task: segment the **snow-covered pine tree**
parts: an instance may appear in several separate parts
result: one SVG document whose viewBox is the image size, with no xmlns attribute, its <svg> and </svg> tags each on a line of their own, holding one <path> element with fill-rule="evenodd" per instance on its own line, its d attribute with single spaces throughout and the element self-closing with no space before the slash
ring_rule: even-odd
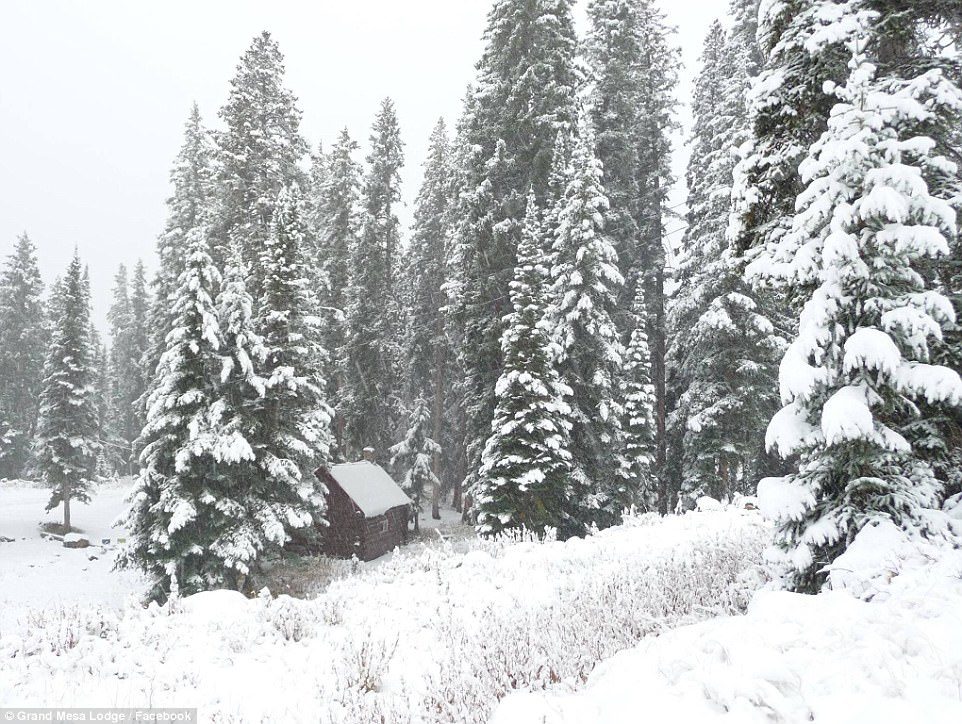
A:
<svg viewBox="0 0 962 724">
<path fill-rule="evenodd" d="M 891 37 L 877 57 L 880 75 L 896 74 L 903 78 L 921 74 L 930 69 L 939 69 L 957 85 L 962 85 L 962 64 L 958 52 L 959 42 L 962 38 L 962 8 L 955 2 L 938 0 L 930 3 L 918 3 L 903 7 L 874 2 L 871 7 L 883 14 L 879 24 L 884 23 Z M 943 485 L 942 497 L 947 498 L 962 492 L 962 408 L 949 409 L 922 401 L 919 418 L 906 430 L 906 435 L 920 453 L 932 466 L 937 477 Z M 949 240 L 949 254 L 917 266 L 930 285 L 949 298 L 955 312 L 955 321 L 943 324 L 943 340 L 932 340 L 931 359 L 962 374 L 962 235 Z M 927 178 L 932 193 L 948 200 L 956 210 L 962 223 L 962 156 L 958 153 L 962 145 L 962 111 L 943 104 L 925 126 L 925 133 L 934 143 L 934 153 L 945 155 L 957 165 L 955 169 L 943 169 Z M 955 37 L 954 46 L 946 41 Z"/>
<path fill-rule="evenodd" d="M 632 310 L 635 318 L 626 350 L 624 372 L 620 380 L 623 411 L 624 456 L 621 473 L 622 479 L 618 497 L 626 507 L 632 505 L 645 510 L 653 510 L 657 504 L 657 488 L 652 471 L 655 455 L 655 438 L 656 426 L 654 413 L 655 401 L 654 388 L 651 382 L 651 358 L 647 335 L 648 324 L 643 285 L 637 285 L 635 299 Z"/>
<path fill-rule="evenodd" d="M 575 97 L 582 78 L 576 62 L 577 42 L 569 0 L 496 0 L 488 14 L 484 51 L 478 66 L 477 79 L 465 104 L 465 111 L 459 132 L 459 145 L 465 150 L 456 173 L 460 199 L 455 212 L 454 257 L 458 262 L 459 290 L 451 304 L 462 334 L 459 357 L 464 373 L 462 408 L 466 423 L 467 486 L 475 481 L 495 408 L 495 384 L 504 366 L 501 347 L 505 313 L 509 307 L 509 285 L 513 275 L 528 191 L 532 188 L 543 209 L 556 136 L 573 128 L 576 114 Z"/>
<path fill-rule="evenodd" d="M 118 472 L 126 473 L 129 454 L 129 449 L 117 435 L 114 426 L 117 418 L 113 404 L 112 376 L 109 350 L 102 340 L 96 328 L 92 328 L 94 357 L 96 361 L 93 385 L 98 424 L 97 437 L 101 444 L 96 467 L 96 478 L 114 477 Z"/>
<path fill-rule="evenodd" d="M 262 294 L 254 320 L 254 330 L 263 341 L 265 359 L 259 373 L 264 380 L 264 394 L 258 403 L 259 423 L 252 442 L 266 481 L 262 491 L 266 501 L 277 508 L 285 505 L 290 514 L 282 520 L 284 530 L 273 531 L 268 535 L 278 538 L 311 525 L 313 519 L 323 520 L 323 493 L 313 475 L 315 468 L 330 463 L 332 448 L 331 422 L 333 415 L 325 394 L 326 383 L 322 375 L 328 357 L 321 341 L 317 303 L 308 280 L 309 252 L 304 206 L 297 185 L 281 191 L 274 205 L 275 211 L 271 232 L 260 258 L 263 279 Z M 316 494 L 303 499 L 300 489 L 314 484 Z"/>
<path fill-rule="evenodd" d="M 663 512 L 668 505 L 662 470 L 665 460 L 665 382 L 666 378 L 665 285 L 665 231 L 663 222 L 668 214 L 667 197 L 673 183 L 670 136 L 676 126 L 674 93 L 680 61 L 679 50 L 671 44 L 672 29 L 654 0 L 593 0 L 587 5 L 590 24 L 585 47 L 593 82 L 592 111 L 597 140 L 597 154 L 605 170 L 605 190 L 610 202 L 606 217 L 606 230 L 613 242 L 625 283 L 619 291 L 615 319 L 624 340 L 630 333 L 632 303 L 638 283 L 645 287 L 652 361 L 652 373 L 656 396 L 656 471 L 661 482 L 659 506 Z"/>
<path fill-rule="evenodd" d="M 189 593 L 224 586 L 225 565 L 211 553 L 210 545 L 219 531 L 212 523 L 218 519 L 218 473 L 212 450 L 217 446 L 216 433 L 209 428 L 210 410 L 216 396 L 215 384 L 221 369 L 222 336 L 213 299 L 220 285 L 220 275 L 210 255 L 209 243 L 203 223 L 186 232 L 184 266 L 174 298 L 174 323 L 147 399 L 147 423 L 142 434 L 141 470 L 126 524 L 130 538 L 117 563 L 124 567 L 140 567 L 151 579 L 148 597 L 155 600 L 166 600 L 175 574 L 182 592 Z"/>
<path fill-rule="evenodd" d="M 166 337 L 174 327 L 175 294 L 179 287 L 179 278 L 185 267 L 187 256 L 187 234 L 202 224 L 211 212 L 214 146 L 209 133 L 204 127 L 196 102 L 192 107 L 184 132 L 184 140 L 170 172 L 170 182 L 174 192 L 167 200 L 168 214 L 164 230 L 157 240 L 158 269 L 153 282 L 152 304 L 149 317 L 150 337 L 143 367 L 148 380 L 152 379 L 166 346 Z M 146 393 L 138 406 L 146 415 Z"/>
<path fill-rule="evenodd" d="M 52 304 L 52 332 L 44 370 L 44 378 L 40 396 L 39 419 L 34 443 L 38 469 L 52 491 L 47 510 L 63 505 L 63 530 L 68 533 L 71 528 L 71 501 L 89 502 L 89 488 L 94 478 L 98 454 L 100 449 L 95 391 L 96 363 L 90 317 L 89 287 L 79 255 L 76 250 L 61 282 L 57 285 Z"/>
<path fill-rule="evenodd" d="M 151 302 L 147 280 L 146 270 L 142 260 L 138 259 L 134 267 L 130 289 L 131 328 L 129 353 L 131 357 L 131 365 L 136 374 L 130 379 L 131 395 L 131 403 L 138 434 L 147 420 L 142 402 L 153 371 L 146 368 L 148 352 L 150 344 L 150 326 Z"/>
<path fill-rule="evenodd" d="M 414 400 L 409 416 L 407 430 L 403 439 L 390 448 L 391 457 L 390 465 L 401 477 L 401 486 L 414 503 L 413 513 L 414 531 L 419 532 L 419 518 L 424 508 L 425 501 L 435 499 L 435 491 L 440 487 L 440 481 L 435 472 L 435 461 L 442 452 L 440 447 L 431 436 L 431 430 L 433 426 L 432 414 L 425 399 L 419 396 Z"/>
<path fill-rule="evenodd" d="M 742 264 L 729 248 L 726 229 L 731 210 L 730 195 L 737 149 L 747 140 L 749 129 L 744 99 L 750 83 L 751 58 L 748 49 L 716 21 L 709 30 L 702 55 L 702 69 L 696 80 L 693 107 L 695 117 L 687 175 L 688 195 L 688 224 L 681 243 L 675 275 L 677 289 L 668 306 L 670 382 L 668 432 L 676 458 L 669 486 L 671 493 L 690 499 L 705 494 L 721 500 L 736 492 L 751 493 L 760 476 L 778 471 L 765 469 L 767 458 L 763 450 L 764 427 L 778 408 L 776 386 L 777 362 L 784 343 L 775 330 L 758 293 L 742 281 Z"/>
<path fill-rule="evenodd" d="M 319 232 L 321 224 L 321 206 L 323 195 L 323 190 L 327 183 L 328 173 L 328 160 L 324 150 L 323 142 L 319 142 L 316 151 L 310 155 L 311 162 L 305 186 L 305 204 L 308 223 L 311 232 L 312 262 L 315 269 L 319 271 L 322 265 L 322 256 L 319 252 L 321 240 Z"/>
<path fill-rule="evenodd" d="M 430 437 L 440 445 L 456 446 L 461 442 L 450 437 L 459 432 L 444 424 L 444 415 L 450 404 L 451 381 L 450 376 L 451 361 L 455 353 L 448 332 L 448 316 L 445 311 L 447 301 L 443 289 L 447 278 L 448 244 L 451 208 L 454 199 L 451 171 L 450 145 L 445 124 L 442 118 L 436 125 L 431 135 L 422 184 L 416 202 L 411 240 L 405 258 L 404 281 L 407 312 L 407 330 L 403 355 L 403 393 L 408 405 L 421 398 L 431 411 Z M 432 517 L 439 518 L 439 488 L 432 491 Z M 434 462 L 433 473 L 440 478 L 443 458 L 440 454 Z"/>
<path fill-rule="evenodd" d="M 400 169 L 403 163 L 403 154 L 397 118 L 393 102 L 387 97 L 383 102 L 372 127 L 371 146 L 363 192 L 363 231 L 351 250 L 348 286 L 345 293 L 346 311 L 346 340 L 340 356 L 341 381 L 339 414 L 343 415 L 345 428 L 344 454 L 354 458 L 366 447 L 373 447 L 378 455 L 384 455 L 396 439 L 399 420 L 399 375 L 401 316 L 398 276 L 400 265 L 400 229 L 394 206 L 400 201 Z"/>
<path fill-rule="evenodd" d="M 825 129 L 828 117 L 835 100 L 822 91 L 824 82 L 843 80 L 848 56 L 841 36 L 830 40 L 822 31 L 832 21 L 833 13 L 823 11 L 828 5 L 818 0 L 787 0 L 761 3 L 757 17 L 757 36 L 765 63 L 751 89 L 748 100 L 752 138 L 736 168 L 732 197 L 733 210 L 728 233 L 735 250 L 751 258 L 761 246 L 774 242 L 785 233 L 795 209 L 795 201 L 803 186 L 797 170 L 809 147 Z M 817 33 L 823 42 L 814 44 L 810 41 Z"/>
<path fill-rule="evenodd" d="M 472 389 L 471 382 L 464 369 L 465 355 L 467 349 L 465 329 L 467 302 L 476 299 L 475 295 L 480 281 L 475 278 L 468 280 L 462 272 L 472 264 L 476 249 L 463 243 L 466 237 L 461 226 L 464 220 L 461 214 L 466 209 L 460 198 L 466 186 L 473 150 L 468 141 L 471 123 L 473 90 L 469 87 L 464 100 L 464 109 L 459 117 L 451 144 L 449 170 L 452 198 L 447 226 L 446 254 L 444 266 L 445 280 L 443 284 L 445 329 L 452 351 L 447 363 L 449 387 L 446 397 L 445 434 L 441 444 L 446 458 L 441 472 L 442 488 L 451 491 L 452 508 L 462 513 L 464 521 L 470 520 L 470 498 L 465 499 L 465 485 L 470 477 L 467 444 L 470 437 L 467 407 L 473 398 L 468 393 Z"/>
<path fill-rule="evenodd" d="M 256 301 L 260 298 L 263 276 L 257 261 L 270 233 L 275 201 L 280 191 L 292 183 L 302 181 L 303 174 L 298 165 L 308 151 L 308 146 L 299 131 L 301 116 L 294 94 L 284 86 L 284 59 L 276 42 L 266 30 L 255 37 L 238 64 L 227 102 L 218 113 L 226 128 L 217 134 L 218 158 L 217 181 L 218 197 L 214 249 L 215 260 L 222 266 L 233 243 L 239 242 L 251 271 L 250 290 Z"/>
<path fill-rule="evenodd" d="M 536 196 L 529 194 L 517 264 L 510 288 L 512 310 L 505 320 L 506 327 L 502 340 L 505 367 L 496 386 L 497 404 L 474 493 L 477 512 L 477 530 L 481 535 L 495 536 L 508 529 L 525 528 L 542 536 L 549 527 L 567 536 L 583 531 L 581 520 L 573 516 L 570 484 L 571 456 L 569 451 L 570 409 L 564 398 L 572 393 L 560 380 L 552 362 L 558 353 L 545 317 L 550 299 L 548 269 L 545 264 L 549 241 L 545 238 Z"/>
<path fill-rule="evenodd" d="M 843 39 L 851 57 L 846 83 L 824 88 L 837 98 L 826 129 L 799 169 L 805 184 L 790 230 L 749 267 L 749 272 L 778 280 L 803 301 L 798 334 L 784 354 L 779 377 L 783 408 L 771 421 L 766 441 L 785 455 L 800 453 L 799 471 L 785 478 L 768 479 L 759 490 L 761 504 L 778 520 L 777 542 L 788 588 L 817 593 L 826 577 L 825 569 L 865 526 L 887 518 L 911 535 L 938 533 L 946 524 L 937 514 L 939 484 L 905 427 L 918 420 L 920 399 L 931 405 L 962 405 L 962 383 L 957 372 L 929 362 L 932 343 L 952 316 L 951 304 L 916 269 L 923 260 L 948 254 L 948 241 L 958 233 L 958 220 L 938 179 L 956 167 L 938 151 L 925 130 L 947 111 L 962 110 L 962 89 L 937 67 L 901 75 L 905 68 L 888 66 L 886 76 L 868 56 L 886 57 L 895 17 L 872 11 L 871 4 L 855 0 L 840 8 L 824 38 Z"/>
<path fill-rule="evenodd" d="M 226 584 L 237 590 L 258 590 L 263 553 L 281 548 L 289 539 L 286 521 L 303 517 L 303 509 L 299 500 L 293 506 L 285 488 L 275 489 L 277 481 L 269 469 L 270 455 L 263 434 L 269 432 L 262 416 L 261 399 L 267 382 L 256 373 L 267 357 L 263 341 L 253 329 L 253 300 L 246 287 L 248 272 L 239 248 L 235 246 L 230 255 L 216 304 L 223 343 L 220 352 L 222 365 L 215 383 L 215 398 L 209 409 L 209 426 L 215 433 L 211 454 L 216 462 L 220 483 L 211 523 L 214 533 L 208 548 L 211 554 L 223 563 Z"/>
<path fill-rule="evenodd" d="M 8 457 L 14 449 L 17 436 L 13 427 L 8 420 L 8 416 L 0 405 L 0 465 L 1 466 L 7 466 Z M 2 406 L 2 399 L 0 403 Z"/>
<path fill-rule="evenodd" d="M 323 320 L 323 343 L 333 358 L 327 383 L 332 405 L 339 409 L 342 367 L 340 357 L 345 341 L 345 327 L 346 291 L 349 283 L 351 255 L 357 243 L 360 226 L 360 207 L 361 165 L 353 158 L 358 146 L 345 128 L 339 134 L 337 140 L 323 160 L 325 168 L 317 195 L 313 225 L 319 266 L 323 272 L 325 281 L 319 301 Z M 342 416 L 335 419 L 338 442 L 343 443 Z"/>
<path fill-rule="evenodd" d="M 44 291 L 37 260 L 36 250 L 26 233 L 18 238 L 13 253 L 8 258 L 0 277 L 0 409 L 6 422 L 4 451 L 0 463 L 0 478 L 21 476 L 30 461 L 30 445 L 35 430 L 39 406 L 39 391 L 44 378 L 43 371 L 49 336 L 46 321 L 46 312 L 43 297 Z"/>
<path fill-rule="evenodd" d="M 745 68 L 750 78 L 759 74 L 765 59 L 758 41 L 758 20 L 760 0 L 729 0 L 729 12 L 732 22 L 729 38 L 731 44 L 743 47 L 746 61 Z"/>
<path fill-rule="evenodd" d="M 110 328 L 110 385 L 111 411 L 115 417 L 111 424 L 116 436 L 116 440 L 125 450 L 119 452 L 121 459 L 121 470 L 127 471 L 133 464 L 134 443 L 143 428 L 135 408 L 136 402 L 144 392 L 140 388 L 142 353 L 135 350 L 134 341 L 134 323 L 130 297 L 129 279 L 126 265 L 120 264 L 114 278 L 113 300 L 108 312 L 108 321 Z"/>
<path fill-rule="evenodd" d="M 623 414 L 618 387 L 624 361 L 624 349 L 614 319 L 623 278 L 618 270 L 616 249 L 602 226 L 608 203 L 603 189 L 601 165 L 594 152 L 594 134 L 587 114 L 582 114 L 572 152 L 569 180 L 560 209 L 553 247 L 552 296 L 549 316 L 560 347 L 557 365 L 561 380 L 570 387 L 572 478 L 576 515 L 583 527 L 594 523 L 603 528 L 617 522 L 625 505 L 631 502 L 621 499 L 620 456 L 622 442 L 621 419 Z"/>
</svg>

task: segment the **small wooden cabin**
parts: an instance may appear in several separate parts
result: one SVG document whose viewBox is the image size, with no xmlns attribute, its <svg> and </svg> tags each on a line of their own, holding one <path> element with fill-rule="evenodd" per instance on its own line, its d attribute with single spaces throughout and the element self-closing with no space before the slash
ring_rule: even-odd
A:
<svg viewBox="0 0 962 724">
<path fill-rule="evenodd" d="M 360 560 L 369 561 L 381 556 L 406 542 L 412 502 L 385 470 L 373 462 L 362 461 L 319 468 L 314 474 L 327 486 L 327 514 L 329 525 L 324 532 L 323 552 L 334 557 L 349 558 L 356 554 Z"/>
</svg>

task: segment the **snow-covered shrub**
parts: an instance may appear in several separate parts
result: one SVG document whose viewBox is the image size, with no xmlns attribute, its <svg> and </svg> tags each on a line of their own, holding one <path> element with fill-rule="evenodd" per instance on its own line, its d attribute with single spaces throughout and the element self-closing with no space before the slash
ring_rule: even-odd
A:
<svg viewBox="0 0 962 724">
<path fill-rule="evenodd" d="M 375 637 L 369 632 L 359 640 L 352 638 L 347 639 L 336 661 L 335 666 L 340 684 L 339 689 L 351 689 L 364 692 L 375 692 L 380 690 L 383 678 L 387 672 L 397 650 L 398 641 L 395 637 L 393 642 Z"/>
<path fill-rule="evenodd" d="M 678 625 L 715 616 L 744 612 L 752 592 L 761 585 L 760 558 L 768 539 L 766 530 L 755 526 L 742 537 L 716 536 L 653 559 L 643 568 L 634 561 L 604 560 L 592 576 L 571 576 L 562 584 L 559 599 L 525 609 L 492 608 L 481 611 L 479 619 L 468 625 L 454 609 L 444 608 L 435 624 L 448 657 L 441 662 L 439 671 L 432 679 L 422 704 L 431 722 L 485 722 L 493 704 L 514 690 L 543 689 L 556 685 L 571 687 L 584 683 L 598 661 L 632 645 L 644 637 Z"/>
<path fill-rule="evenodd" d="M 89 609 L 78 606 L 65 606 L 59 605 L 51 608 L 34 610 L 28 613 L 26 635 L 21 638 L 19 649 L 14 655 L 28 656 L 48 652 L 60 656 L 78 646 L 84 637 L 107 638 L 117 632 L 118 621 L 111 612 L 99 608 Z"/>
<path fill-rule="evenodd" d="M 267 603 L 265 610 L 265 616 L 272 626 L 281 636 L 285 641 L 299 641 L 313 635 L 317 617 L 317 610 L 308 602 L 292 598 L 286 595 L 281 595 Z"/>
</svg>

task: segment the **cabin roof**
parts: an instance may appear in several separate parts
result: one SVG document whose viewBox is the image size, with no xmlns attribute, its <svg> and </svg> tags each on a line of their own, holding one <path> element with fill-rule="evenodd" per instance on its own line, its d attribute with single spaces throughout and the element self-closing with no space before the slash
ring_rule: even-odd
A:
<svg viewBox="0 0 962 724">
<path fill-rule="evenodd" d="M 376 517 L 395 507 L 413 504 L 410 499 L 384 469 L 378 465 L 367 461 L 333 465 L 326 469 L 329 474 L 352 500 L 367 518 Z"/>
</svg>

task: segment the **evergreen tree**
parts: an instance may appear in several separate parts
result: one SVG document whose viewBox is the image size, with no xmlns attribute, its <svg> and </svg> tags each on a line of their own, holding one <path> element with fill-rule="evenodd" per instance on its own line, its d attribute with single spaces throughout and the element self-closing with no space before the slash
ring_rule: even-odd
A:
<svg viewBox="0 0 962 724">
<path fill-rule="evenodd" d="M 751 64 L 748 50 L 716 22 L 709 30 L 702 56 L 703 67 L 695 83 L 694 106 L 695 120 L 691 142 L 692 153 L 687 172 L 688 196 L 688 224 L 682 242 L 675 278 L 677 289 L 668 307 L 670 384 L 668 430 L 679 457 L 670 489 L 692 499 L 705 494 L 722 500 L 737 492 L 750 493 L 761 475 L 771 473 L 763 448 L 764 426 L 778 408 L 775 377 L 783 341 L 772 325 L 768 302 L 770 295 L 743 282 L 741 259 L 730 251 L 725 231 L 731 211 L 730 196 L 737 150 L 747 139 L 749 130 L 745 102 Z"/>
<path fill-rule="evenodd" d="M 9 257 L 0 277 L 0 408 L 3 412 L 0 416 L 5 424 L 2 434 L 3 440 L 0 456 L 0 477 L 21 477 L 30 460 L 30 444 L 35 430 L 39 407 L 39 394 L 44 377 L 43 370 L 49 335 L 45 321 L 46 312 L 43 297 L 43 285 L 37 261 L 36 250 L 27 235 L 23 234 L 18 238 L 13 254 Z"/>
<path fill-rule="evenodd" d="M 655 452 L 655 433 L 656 427 L 654 413 L 655 402 L 654 389 L 651 383 L 651 358 L 647 335 L 647 312 L 642 285 L 638 285 L 632 310 L 635 318 L 626 351 L 624 372 L 621 382 L 621 397 L 623 405 L 624 458 L 621 473 L 622 478 L 618 498 L 624 507 L 635 505 L 647 510 L 653 509 L 656 503 L 656 489 L 652 472 Z"/>
<path fill-rule="evenodd" d="M 610 203 L 606 215 L 606 230 L 614 245 L 625 282 L 619 291 L 615 319 L 624 340 L 629 337 L 632 319 L 631 308 L 637 285 L 643 285 L 648 308 L 653 382 L 656 391 L 657 463 L 661 485 L 659 507 L 664 511 L 667 506 L 666 476 L 661 472 L 665 462 L 666 337 L 665 326 L 665 230 L 662 222 L 668 213 L 667 197 L 672 185 L 670 133 L 675 129 L 673 94 L 680 65 L 679 51 L 669 43 L 672 30 L 653 0 L 592 0 L 588 7 L 590 26 L 586 46 L 593 84 L 592 112 L 597 138 L 597 154 L 606 172 L 605 189 Z"/>
<path fill-rule="evenodd" d="M 7 466 L 9 457 L 15 445 L 17 437 L 12 425 L 8 421 L 8 417 L 2 407 L 0 407 L 0 466 Z"/>
<path fill-rule="evenodd" d="M 399 414 L 400 291 L 398 284 L 400 242 L 399 223 L 394 210 L 400 199 L 400 169 L 403 162 L 402 146 L 393 101 L 385 99 L 372 127 L 371 146 L 363 192 L 364 214 L 362 233 L 351 250 L 348 286 L 346 292 L 346 340 L 340 355 L 341 377 L 340 403 L 345 425 L 345 454 L 355 457 L 364 447 L 372 447 L 380 454 L 385 454 L 395 438 Z"/>
<path fill-rule="evenodd" d="M 764 64 L 764 54 L 758 40 L 758 20 L 760 0 L 730 0 L 729 7 L 729 14 L 732 20 L 732 27 L 729 37 L 731 45 L 739 46 L 744 50 L 745 64 L 745 70 L 750 77 L 755 77 L 761 70 Z"/>
<path fill-rule="evenodd" d="M 184 141 L 171 169 L 170 178 L 173 193 L 167 200 L 168 215 L 164 230 L 157 242 L 158 270 L 153 282 L 152 304 L 149 316 L 150 336 L 143 366 L 148 381 L 152 378 L 166 347 L 166 337 L 174 328 L 176 319 L 173 311 L 180 277 L 185 268 L 187 256 L 187 235 L 202 224 L 209 222 L 212 200 L 214 147 L 209 133 L 203 126 L 198 107 L 195 102 L 185 127 Z M 146 394 L 137 405 L 146 414 Z"/>
<path fill-rule="evenodd" d="M 486 46 L 478 66 L 477 80 L 467 100 L 459 134 L 460 155 L 457 173 L 458 200 L 454 233 L 457 285 L 451 307 L 461 330 L 459 360 L 464 372 L 462 409 L 467 428 L 464 435 L 469 487 L 476 481 L 495 406 L 495 384 L 505 367 L 501 348 L 505 314 L 509 307 L 509 285 L 512 279 L 529 188 L 544 209 L 556 136 L 573 130 L 576 112 L 575 99 L 581 78 L 576 61 L 577 42 L 571 12 L 572 0 L 497 0 L 489 13 L 485 37 Z"/>
<path fill-rule="evenodd" d="M 209 547 L 210 552 L 224 564 L 226 585 L 239 590 L 257 590 L 264 553 L 281 548 L 289 539 L 287 521 L 304 519 L 303 505 L 297 500 L 293 505 L 288 490 L 277 484 L 270 467 L 273 462 L 263 424 L 261 402 L 267 381 L 258 375 L 257 367 L 263 365 L 267 352 L 260 337 L 254 330 L 253 300 L 246 287 L 248 273 L 239 249 L 235 248 L 231 253 L 216 306 L 223 340 L 219 378 L 215 381 L 216 397 L 209 411 L 211 429 L 217 431 L 216 443 L 211 450 L 222 482 L 216 507 L 215 533 Z"/>
<path fill-rule="evenodd" d="M 260 258 L 264 279 L 262 295 L 254 321 L 254 330 L 264 343 L 264 361 L 259 373 L 264 380 L 264 393 L 258 404 L 259 423 L 253 441 L 258 461 L 268 481 L 264 491 L 272 496 L 271 504 L 287 506 L 291 512 L 284 527 L 284 534 L 311 524 L 313 512 L 321 514 L 323 501 L 316 495 L 305 505 L 298 491 L 304 480 L 312 480 L 315 468 L 330 463 L 332 442 L 330 429 L 332 414 L 324 393 L 326 384 L 321 373 L 327 361 L 327 353 L 321 344 L 316 300 L 307 277 L 309 254 L 303 206 L 299 189 L 295 186 L 281 192 L 275 204 L 276 211 L 270 236 Z"/>
<path fill-rule="evenodd" d="M 92 344 L 92 329 L 90 321 L 89 288 L 79 256 L 76 251 L 56 292 L 52 309 L 52 334 L 44 368 L 44 378 L 40 394 L 40 407 L 35 442 L 38 468 L 52 491 L 47 510 L 63 505 L 63 530 L 68 533 L 71 528 L 71 501 L 89 502 L 89 489 L 94 477 L 99 450 L 97 409 L 94 385 L 97 362 Z"/>
<path fill-rule="evenodd" d="M 450 147 L 443 119 L 438 121 L 431 136 L 422 185 L 416 201 L 411 241 L 405 259 L 405 298 L 408 314 L 404 353 L 404 392 L 406 401 L 423 400 L 431 411 L 430 437 L 441 445 L 442 436 L 450 438 L 443 418 L 450 404 L 450 368 L 454 352 L 449 335 L 444 286 L 447 279 L 448 234 L 453 196 L 451 177 Z M 439 489 L 435 489 L 432 501 L 432 517 L 439 518 Z M 443 460 L 441 454 L 434 462 L 433 472 L 439 478 Z M 444 441 L 453 447 L 460 443 L 455 438 Z"/>
<path fill-rule="evenodd" d="M 423 397 L 417 397 L 410 412 L 408 428 L 404 438 L 390 449 L 391 457 L 390 466 L 401 474 L 401 486 L 414 503 L 413 509 L 414 531 L 419 532 L 419 517 L 423 509 L 425 500 L 434 498 L 433 491 L 438 489 L 440 482 L 435 472 L 435 460 L 441 453 L 441 448 L 430 436 L 429 431 L 433 424 L 428 406 Z"/>
<path fill-rule="evenodd" d="M 823 30 L 821 21 L 831 15 L 821 15 L 822 3 L 812 0 L 787 0 L 779 3 L 765 3 L 759 9 L 757 35 L 765 61 L 749 98 L 749 114 L 753 138 L 745 156 L 737 164 L 732 196 L 734 207 L 729 231 L 735 250 L 752 258 L 765 244 L 774 243 L 786 232 L 795 208 L 795 200 L 804 187 L 797 170 L 809 147 L 825 129 L 835 99 L 822 91 L 824 83 L 843 79 L 848 55 L 844 47 L 844 32 L 830 42 L 812 43 L 812 37 Z"/>
<path fill-rule="evenodd" d="M 496 386 L 497 405 L 484 451 L 476 489 L 477 529 L 481 535 L 495 536 L 508 529 L 521 527 L 543 535 L 548 528 L 559 530 L 563 536 L 582 531 L 581 522 L 572 515 L 570 473 L 572 460 L 569 450 L 570 409 L 564 398 L 572 393 L 560 380 L 552 362 L 558 353 L 545 316 L 549 305 L 548 270 L 544 263 L 547 249 L 536 198 L 531 194 L 528 199 L 518 263 L 510 289 L 512 309 L 506 320 L 506 328 L 502 339 L 505 367 Z"/>
<path fill-rule="evenodd" d="M 910 534 L 932 535 L 945 525 L 930 509 L 938 507 L 939 482 L 907 429 L 919 421 L 918 400 L 938 406 L 962 404 L 962 383 L 957 372 L 930 362 L 931 343 L 951 316 L 950 303 L 916 270 L 925 259 L 943 257 L 958 229 L 956 213 L 946 199 L 944 177 L 952 166 L 925 132 L 962 107 L 962 89 L 939 69 L 920 70 L 884 64 L 900 14 L 867 12 L 867 3 L 852 1 L 835 18 L 837 26 L 823 37 L 843 38 L 851 59 L 845 84 L 825 87 L 837 100 L 826 129 L 799 170 L 806 185 L 790 228 L 748 271 L 785 283 L 803 303 L 798 334 L 787 349 L 779 371 L 783 409 L 773 418 L 767 442 L 784 454 L 800 453 L 799 471 L 782 479 L 769 479 L 759 493 L 778 514 L 777 542 L 785 569 L 785 584 L 797 591 L 817 592 L 825 578 L 825 566 L 842 553 L 860 529 L 880 519 L 889 519 Z M 883 66 L 869 60 L 869 52 L 881 60 Z"/>
<path fill-rule="evenodd" d="M 211 258 L 205 228 L 201 224 L 186 232 L 187 251 L 174 302 L 175 324 L 169 335 L 148 399 L 146 426 L 142 435 L 141 470 L 126 525 L 131 535 L 118 563 L 125 567 L 138 566 L 151 577 L 150 599 L 165 600 L 174 577 L 185 594 L 220 586 L 224 575 L 224 563 L 211 554 L 210 545 L 219 531 L 213 524 L 218 518 L 219 497 L 217 467 L 212 451 L 216 446 L 216 433 L 209 424 L 210 410 L 216 395 L 215 383 L 221 368 L 222 336 L 213 297 L 220 283 L 220 276 Z"/>
<path fill-rule="evenodd" d="M 323 342 L 333 357 L 329 382 L 330 398 L 340 408 L 341 373 L 344 367 L 338 359 L 346 340 L 344 316 L 347 302 L 347 289 L 349 284 L 351 256 L 358 242 L 360 223 L 360 198 L 361 166 L 353 157 L 359 146 L 344 128 L 324 160 L 324 171 L 318 183 L 314 228 L 316 237 L 318 263 L 325 281 L 320 299 L 322 315 L 325 320 Z M 335 420 L 338 440 L 343 444 L 342 424 L 344 419 L 340 416 Z"/>
<path fill-rule="evenodd" d="M 555 232 L 552 278 L 552 307 L 550 314 L 560 345 L 558 368 L 561 378 L 570 388 L 572 477 L 577 515 L 584 526 L 594 523 L 603 527 L 617 522 L 623 508 L 619 471 L 622 408 L 619 400 L 618 381 L 622 374 L 624 351 L 614 320 L 617 310 L 617 299 L 623 280 L 617 266 L 617 256 L 612 242 L 603 229 L 603 218 L 608 206 L 603 187 L 601 165 L 594 153 L 594 138 L 589 119 L 582 118 L 573 148 L 568 183 L 558 216 L 559 224 Z"/>
<path fill-rule="evenodd" d="M 138 438 L 142 427 L 135 409 L 136 401 L 140 398 L 141 358 L 134 348 L 134 328 L 133 315 L 129 292 L 129 280 L 126 266 L 121 263 L 114 279 L 113 301 L 108 312 L 111 338 L 110 353 L 110 383 L 111 411 L 114 416 L 112 425 L 119 442 L 126 451 L 120 453 L 122 469 L 128 468 L 132 463 L 134 441 Z"/>
<path fill-rule="evenodd" d="M 251 269 L 250 290 L 256 301 L 260 296 L 263 277 L 257 261 L 270 233 L 275 200 L 282 189 L 294 182 L 300 182 L 303 174 L 298 165 L 309 149 L 299 130 L 301 113 L 296 104 L 296 98 L 283 84 L 285 68 L 282 53 L 270 34 L 266 31 L 256 36 L 242 57 L 232 80 L 228 101 L 218 114 L 227 128 L 217 134 L 218 158 L 217 182 L 218 204 L 214 249 L 216 262 L 223 264 L 232 243 L 238 242 Z"/>
<path fill-rule="evenodd" d="M 127 457 L 129 456 L 129 449 L 117 435 L 115 426 L 117 418 L 116 411 L 113 404 L 112 377 L 109 351 L 94 328 L 93 331 L 93 346 L 96 363 L 96 372 L 93 384 L 98 423 L 97 438 L 101 444 L 96 467 L 96 477 L 101 478 L 113 477 L 120 471 L 126 472 Z"/>
<path fill-rule="evenodd" d="M 137 432 L 142 428 L 146 421 L 145 409 L 142 403 L 153 370 L 148 370 L 146 366 L 150 342 L 150 328 L 151 300 L 149 295 L 146 271 L 142 261 L 138 260 L 134 267 L 130 290 L 131 328 L 129 353 L 131 360 L 132 376 L 130 382 L 131 405 Z"/>
</svg>

